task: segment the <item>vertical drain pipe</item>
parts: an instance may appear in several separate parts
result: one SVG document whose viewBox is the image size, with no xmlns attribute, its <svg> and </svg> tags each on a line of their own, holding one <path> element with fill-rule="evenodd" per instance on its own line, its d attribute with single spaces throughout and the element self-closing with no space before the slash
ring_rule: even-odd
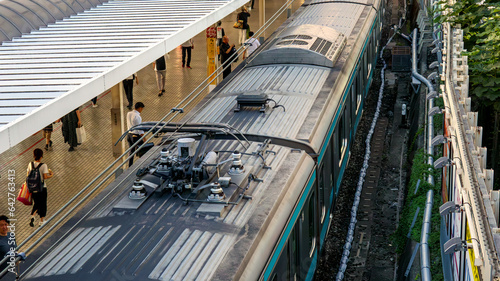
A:
<svg viewBox="0 0 500 281">
<path fill-rule="evenodd" d="M 428 191 L 421 233 L 421 253 L 420 257 L 421 263 L 421 275 L 423 281 L 430 281 L 432 278 L 430 270 L 430 253 L 428 243 L 428 238 L 430 231 L 433 200 L 433 191 L 432 189 Z M 427 79 L 417 72 L 417 37 L 418 31 L 416 27 L 413 32 L 412 45 L 412 76 L 425 84 L 429 90 L 429 94 L 435 91 L 431 82 Z M 428 132 L 427 137 L 427 152 L 430 156 L 428 158 L 428 164 L 433 166 L 433 147 L 431 143 L 433 136 L 433 116 L 427 116 L 428 120 L 428 124 L 427 128 Z M 430 173 L 427 182 L 434 186 L 434 178 Z M 428 108 L 432 108 L 434 105 L 434 98 L 429 98 Z"/>
<path fill-rule="evenodd" d="M 427 79 L 417 72 L 417 41 L 418 31 L 416 27 L 413 32 L 412 43 L 412 76 L 422 82 L 427 86 L 429 90 L 429 94 L 435 92 L 434 88 L 431 82 Z M 427 137 L 427 152 L 430 156 L 428 158 L 428 164 L 433 166 L 433 160 L 432 156 L 434 151 L 433 147 L 431 143 L 433 136 L 433 116 L 427 116 L 428 120 L 428 124 L 427 129 L 428 132 Z M 433 108 L 434 104 L 434 100 L 432 97 L 429 101 L 428 108 Z M 428 180 L 430 184 L 434 185 L 434 179 L 432 175 L 429 175 Z"/>
</svg>

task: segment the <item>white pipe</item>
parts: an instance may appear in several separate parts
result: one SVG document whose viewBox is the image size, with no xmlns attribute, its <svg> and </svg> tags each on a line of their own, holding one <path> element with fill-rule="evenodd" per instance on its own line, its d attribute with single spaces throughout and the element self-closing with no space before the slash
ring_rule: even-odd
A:
<svg viewBox="0 0 500 281">
<path fill-rule="evenodd" d="M 412 46 L 412 76 L 424 83 L 429 89 L 429 93 L 435 91 L 433 86 L 431 82 L 423 76 L 417 72 L 417 37 L 418 31 L 415 27 L 413 34 L 412 41 L 413 41 Z M 428 158 L 428 164 L 433 166 L 433 159 L 432 157 L 434 150 L 431 142 L 434 135 L 433 132 L 434 129 L 433 124 L 433 117 L 428 115 L 427 138 L 427 152 L 430 156 Z M 433 108 L 434 104 L 432 97 L 428 102 L 428 108 Z M 432 175 L 429 175 L 428 180 L 430 184 L 434 185 L 434 179 Z"/>
<path fill-rule="evenodd" d="M 421 271 L 422 281 L 430 281 L 432 278 L 430 270 L 430 254 L 427 241 L 430 230 L 431 221 L 430 220 L 432 208 L 432 198 L 433 192 L 429 189 L 427 196 L 427 201 L 422 228 L 421 237 Z M 412 41 L 412 76 L 424 83 L 428 88 L 429 92 L 434 92 L 434 87 L 430 81 L 417 72 L 417 37 L 418 31 L 415 27 L 413 34 Z M 427 152 L 430 156 L 428 158 L 428 164 L 433 166 L 433 147 L 431 143 L 434 134 L 433 120 L 432 116 L 428 116 L 427 137 Z M 427 182 L 434 186 L 434 178 L 430 173 Z M 429 101 L 428 108 L 432 108 L 434 105 L 432 97 Z"/>
<path fill-rule="evenodd" d="M 433 191 L 431 188 L 427 193 L 427 197 L 426 204 L 422 226 L 421 235 L 421 252 L 420 256 L 421 264 L 421 272 L 422 280 L 427 281 L 432 280 L 431 272 L 430 270 L 431 266 L 430 261 L 430 252 L 428 243 L 428 239 L 431 228 L 431 220 L 433 201 Z"/>
</svg>

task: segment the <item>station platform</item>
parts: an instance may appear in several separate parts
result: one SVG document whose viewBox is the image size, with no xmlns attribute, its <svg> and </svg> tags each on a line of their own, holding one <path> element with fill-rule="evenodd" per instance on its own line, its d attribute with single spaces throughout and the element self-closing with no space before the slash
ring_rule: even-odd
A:
<svg viewBox="0 0 500 281">
<path fill-rule="evenodd" d="M 27 165 L 33 160 L 33 150 L 38 147 L 44 151 L 43 163 L 47 163 L 48 167 L 54 171 L 54 177 L 47 180 L 48 192 L 48 211 L 46 219 L 52 220 L 43 226 L 39 234 L 26 243 L 20 250 L 23 251 L 28 247 L 61 217 L 66 211 L 55 217 L 56 212 L 115 160 L 113 156 L 113 144 L 111 138 L 111 95 L 109 91 L 104 93 L 98 93 L 98 107 L 92 107 L 90 101 L 80 107 L 82 122 L 86 129 L 87 141 L 80 145 L 72 152 L 68 151 L 69 145 L 64 143 L 61 131 L 61 123 L 55 123 L 52 135 L 53 150 L 45 151 L 45 141 L 41 131 L 33 135 L 0 155 L 0 213 L 14 219 L 16 240 L 18 244 L 26 240 L 38 227 L 38 216 L 33 227 L 28 226 L 32 206 L 25 206 L 17 200 L 14 208 L 9 210 L 8 198 L 16 197 L 21 185 L 25 181 Z M 180 46 L 169 53 L 167 64 L 166 92 L 162 97 L 158 97 L 158 92 L 153 64 L 151 64 L 138 72 L 139 85 L 134 84 L 134 103 L 141 101 L 146 105 L 142 114 L 142 121 L 157 121 L 165 115 L 201 83 L 207 78 L 207 59 L 206 34 L 202 32 L 193 38 L 194 46 L 192 53 L 191 69 L 183 68 L 181 64 L 182 51 Z M 222 26 L 229 37 L 230 44 L 236 43 L 238 39 L 238 30 L 233 28 L 238 10 L 222 20 Z M 249 11 L 251 15 L 249 22 L 252 31 L 257 31 L 259 23 L 259 2 L 255 0 L 254 9 Z M 286 1 L 270 0 L 266 2 L 266 19 L 270 18 Z M 288 18 L 286 10 L 266 31 L 267 37 Z M 8 191 L 8 184 L 11 178 L 15 184 L 17 190 L 13 193 Z M 290 7 L 293 12 L 297 10 L 304 1 L 298 0 Z M 127 99 L 123 97 L 123 106 L 126 113 Z M 198 97 L 197 101 L 201 100 L 209 91 L 205 90 L 204 94 Z M 76 203 L 87 194 L 82 193 Z M 237 62 L 231 67 L 234 71 Z M 115 177 L 111 177 L 108 181 L 112 181 Z M 125 163 L 124 168 L 129 167 Z M 243 60 L 239 59 L 238 64 Z"/>
</svg>

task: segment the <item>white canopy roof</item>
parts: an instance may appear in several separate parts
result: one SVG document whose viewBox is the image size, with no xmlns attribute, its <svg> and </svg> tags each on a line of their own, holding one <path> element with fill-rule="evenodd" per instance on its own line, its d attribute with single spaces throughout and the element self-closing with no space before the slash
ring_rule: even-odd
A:
<svg viewBox="0 0 500 281">
<path fill-rule="evenodd" d="M 146 66 L 155 60 L 234 11 L 249 0 L 209 0 L 205 1 L 187 0 L 140 0 L 120 1 L 109 2 L 95 8 L 39 29 L 8 42 L 3 42 L 0 48 L 0 154 L 92 98 L 114 86 L 128 76 Z"/>
</svg>

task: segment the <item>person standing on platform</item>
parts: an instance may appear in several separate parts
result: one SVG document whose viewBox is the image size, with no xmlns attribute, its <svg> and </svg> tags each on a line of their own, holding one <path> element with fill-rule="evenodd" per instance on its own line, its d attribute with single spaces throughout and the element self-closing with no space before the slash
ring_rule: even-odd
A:
<svg viewBox="0 0 500 281">
<path fill-rule="evenodd" d="M 240 13 L 238 13 L 237 17 L 237 21 L 240 20 L 244 21 L 243 22 L 242 25 L 243 25 L 242 29 L 239 30 L 239 39 L 238 43 L 242 46 L 245 42 L 247 38 L 247 32 L 249 31 L 248 18 L 249 16 L 250 18 L 250 14 L 247 10 L 245 6 L 243 6 Z"/>
<path fill-rule="evenodd" d="M 255 38 L 251 37 L 255 34 L 251 31 L 249 33 L 251 38 L 250 38 L 245 42 L 244 47 L 245 45 L 245 50 L 243 58 L 244 59 L 248 57 L 260 46 L 260 42 Z"/>
<path fill-rule="evenodd" d="M 69 152 L 74 151 L 76 146 L 78 145 L 77 138 L 76 128 L 82 125 L 79 107 L 75 109 L 57 121 L 62 121 L 62 133 L 64 138 L 64 142 L 70 144 Z"/>
<path fill-rule="evenodd" d="M 98 107 L 97 102 L 97 95 L 96 97 L 92 98 L 91 103 L 92 103 L 92 107 L 94 108 Z"/>
<path fill-rule="evenodd" d="M 222 44 L 222 39 L 225 35 L 224 28 L 221 27 L 222 22 L 220 21 L 218 21 L 217 24 L 217 46 L 218 58 L 219 62 L 221 60 L 220 51 L 220 47 Z"/>
<path fill-rule="evenodd" d="M 223 39 L 222 44 L 220 47 L 221 60 L 223 69 L 223 78 L 226 78 L 231 72 L 231 62 L 234 57 L 232 56 L 236 55 L 235 44 L 229 45 L 229 40 L 228 36 L 224 36 Z"/>
<path fill-rule="evenodd" d="M 44 218 L 45 218 L 47 211 L 47 186 L 45 180 L 51 178 L 54 174 L 51 169 L 48 168 L 47 164 L 41 162 L 43 155 L 43 150 L 39 149 L 34 149 L 34 161 L 29 163 L 27 170 L 27 175 L 29 175 L 32 169 L 38 168 L 42 181 L 42 186 L 43 186 L 41 191 L 33 191 L 32 198 L 34 203 L 32 208 L 30 221 L 29 225 L 34 228 L 35 215 L 38 214 L 40 218 L 39 226 L 42 226 L 45 222 Z"/>
<path fill-rule="evenodd" d="M 123 85 L 126 96 L 128 103 L 127 107 L 130 111 L 132 109 L 133 103 L 133 83 L 135 79 L 137 86 L 139 83 L 137 73 L 135 73 L 123 80 Z"/>
<path fill-rule="evenodd" d="M 137 102 L 135 105 L 135 110 L 131 111 L 127 113 L 127 129 L 130 130 L 134 126 L 138 125 L 142 123 L 142 119 L 141 114 L 145 106 L 142 102 Z M 135 143 L 144 135 L 144 131 L 140 130 L 133 130 L 128 132 L 127 141 L 130 147 L 131 147 L 135 144 L 137 145 L 129 151 L 131 156 L 134 153 L 136 149 L 144 143 L 142 139 L 138 144 Z M 129 158 L 129 166 L 130 168 L 133 164 L 134 157 Z"/>
<path fill-rule="evenodd" d="M 51 134 L 53 130 L 53 124 L 51 123 L 43 129 L 43 136 L 46 140 L 45 150 L 49 150 L 49 147 L 52 151 L 52 147 Z"/>
<path fill-rule="evenodd" d="M 153 63 L 156 74 L 156 78 L 159 91 L 159 92 L 158 96 L 162 96 L 165 92 L 165 88 L 166 70 L 166 65 L 165 56 L 163 55 L 159 58 Z"/>
<path fill-rule="evenodd" d="M 194 49 L 194 45 L 192 39 L 189 39 L 189 40 L 185 42 L 181 45 L 182 49 L 182 67 L 186 66 L 187 68 L 191 69 L 190 63 L 191 61 L 191 50 Z M 186 58 L 186 53 L 187 55 L 187 61 Z"/>
</svg>

